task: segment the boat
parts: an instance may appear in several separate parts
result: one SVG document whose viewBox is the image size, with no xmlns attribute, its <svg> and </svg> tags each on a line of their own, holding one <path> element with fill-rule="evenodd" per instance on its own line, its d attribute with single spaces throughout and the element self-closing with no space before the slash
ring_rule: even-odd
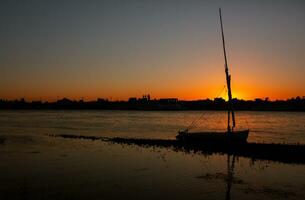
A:
<svg viewBox="0 0 305 200">
<path fill-rule="evenodd" d="M 221 33 L 223 50 L 225 66 L 226 83 L 227 87 L 228 103 L 228 117 L 227 126 L 227 130 L 222 132 L 190 132 L 188 128 L 184 130 L 179 130 L 176 139 L 184 141 L 201 142 L 225 142 L 242 143 L 246 143 L 249 133 L 249 129 L 241 130 L 234 130 L 236 126 L 235 118 L 235 114 L 233 106 L 232 98 L 231 81 L 231 74 L 230 76 L 227 60 L 224 35 L 221 10 L 219 7 L 219 16 L 221 29 Z"/>
</svg>

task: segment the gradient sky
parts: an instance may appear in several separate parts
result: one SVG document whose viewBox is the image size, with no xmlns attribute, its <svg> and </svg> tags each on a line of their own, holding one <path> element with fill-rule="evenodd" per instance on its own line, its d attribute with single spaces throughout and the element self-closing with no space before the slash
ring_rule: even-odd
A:
<svg viewBox="0 0 305 200">
<path fill-rule="evenodd" d="M 153 98 L 174 97 L 181 99 L 192 99 L 213 98 L 217 96 L 225 84 L 224 62 L 221 41 L 218 7 L 222 8 L 229 66 L 232 76 L 233 96 L 248 99 L 269 97 L 273 99 L 283 99 L 305 95 L 305 1 L 301 0 L 220 1 L 186 0 L 138 0 L 81 1 L 73 0 L 28 1 L 0 0 L 0 98 L 11 99 L 23 97 L 30 100 L 54 100 L 64 97 L 89 100 L 98 98 L 127 99 L 131 96 L 139 96 L 149 93 Z"/>
</svg>

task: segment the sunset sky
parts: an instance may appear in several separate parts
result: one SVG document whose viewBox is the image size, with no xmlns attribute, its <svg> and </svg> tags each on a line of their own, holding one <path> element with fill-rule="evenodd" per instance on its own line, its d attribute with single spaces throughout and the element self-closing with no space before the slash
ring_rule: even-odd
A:
<svg viewBox="0 0 305 200">
<path fill-rule="evenodd" d="M 248 99 L 268 97 L 272 99 L 285 99 L 296 96 L 305 96 L 305 1 L 299 0 L 216 1 L 192 0 L 133 0 L 85 1 L 69 0 L 32 1 L 0 0 L 0 99 L 8 99 L 25 98 L 29 100 L 54 100 L 64 97 L 89 100 L 98 98 L 119 99 L 125 100 L 133 96 L 139 97 L 143 94 L 149 94 L 154 98 L 176 97 L 180 99 L 192 99 L 215 98 L 225 85 L 224 63 L 221 40 L 218 7 L 222 8 L 223 19 L 229 66 L 232 77 L 233 97 Z M 225 96 L 225 90 L 220 96 Z"/>
</svg>

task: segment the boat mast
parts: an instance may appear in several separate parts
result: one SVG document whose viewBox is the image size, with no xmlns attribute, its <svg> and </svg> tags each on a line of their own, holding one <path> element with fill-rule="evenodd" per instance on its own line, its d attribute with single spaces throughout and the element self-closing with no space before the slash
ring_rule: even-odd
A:
<svg viewBox="0 0 305 200">
<path fill-rule="evenodd" d="M 229 73 L 229 71 L 227 63 L 227 59 L 225 45 L 224 35 L 223 28 L 222 19 L 221 10 L 219 7 L 219 14 L 220 18 L 221 30 L 222 38 L 223 48 L 225 63 L 225 70 L 227 86 L 228 94 L 228 125 L 227 130 L 228 128 L 228 133 L 232 132 L 235 126 L 235 118 L 232 101 L 231 84 L 231 76 Z M 232 114 L 232 126 L 231 128 L 230 121 L 230 114 Z"/>
</svg>

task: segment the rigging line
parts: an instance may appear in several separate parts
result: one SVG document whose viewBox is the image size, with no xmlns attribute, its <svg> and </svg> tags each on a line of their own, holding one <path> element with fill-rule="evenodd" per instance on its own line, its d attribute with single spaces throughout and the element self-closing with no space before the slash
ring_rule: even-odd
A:
<svg viewBox="0 0 305 200">
<path fill-rule="evenodd" d="M 192 123 L 186 128 L 188 129 L 195 128 L 196 127 L 196 123 L 200 120 L 201 116 L 200 117 L 192 121 Z"/>
<path fill-rule="evenodd" d="M 198 127 L 198 123 L 203 117 L 204 119 L 204 113 L 201 114 L 201 115 L 194 125 L 196 126 L 194 127 Z"/>
<path fill-rule="evenodd" d="M 221 95 L 226 87 L 226 85 L 224 85 L 221 90 L 216 97 L 217 98 Z"/>
<path fill-rule="evenodd" d="M 190 124 L 189 127 L 188 125 L 186 129 L 189 130 L 194 127 L 195 123 L 197 120 L 198 119 L 194 119 Z"/>
<path fill-rule="evenodd" d="M 198 127 L 198 123 L 201 119 L 205 119 L 206 121 L 206 118 L 204 118 L 204 114 L 206 113 L 202 113 L 199 118 L 196 119 L 192 121 L 192 122 L 187 128 L 189 131 L 191 128 L 195 128 Z"/>
<path fill-rule="evenodd" d="M 193 129 L 191 128 L 195 128 L 197 127 L 197 123 L 203 118 L 206 120 L 204 117 L 204 113 L 202 113 L 199 118 L 193 120 L 186 128 L 188 130 Z M 216 97 L 217 98 L 221 95 L 226 87 L 226 85 L 224 85 Z"/>
<path fill-rule="evenodd" d="M 190 124 L 191 125 L 189 125 L 185 128 L 188 130 L 192 128 L 194 124 L 194 123 L 196 120 L 197 119 L 193 120 Z"/>
<path fill-rule="evenodd" d="M 199 118 L 193 120 L 186 128 L 186 129 L 190 130 L 189 129 L 195 128 L 197 127 L 197 123 L 203 118 L 206 120 L 204 117 L 204 113 L 202 113 Z M 216 97 L 217 98 L 221 95 L 226 87 L 226 85 L 224 85 Z"/>
<path fill-rule="evenodd" d="M 186 129 L 189 129 L 187 130 L 194 128 L 198 127 L 197 126 L 197 123 L 203 118 L 206 120 L 204 117 L 204 113 L 202 113 L 198 119 L 194 119 L 190 124 L 191 125 L 188 125 Z M 216 97 L 217 98 L 221 95 L 226 87 L 226 85 L 224 85 Z"/>
<path fill-rule="evenodd" d="M 194 119 L 187 127 L 186 129 L 188 129 L 192 128 L 197 120 L 198 119 Z"/>
</svg>

